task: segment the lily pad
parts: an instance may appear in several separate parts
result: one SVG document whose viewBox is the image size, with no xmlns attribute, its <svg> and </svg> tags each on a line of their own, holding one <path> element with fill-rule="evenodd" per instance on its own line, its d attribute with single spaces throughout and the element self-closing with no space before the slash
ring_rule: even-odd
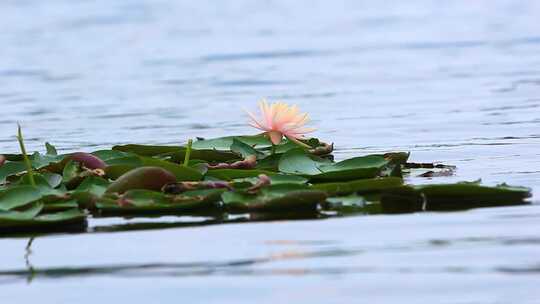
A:
<svg viewBox="0 0 540 304">
<path fill-rule="evenodd" d="M 41 174 L 47 182 L 51 188 L 55 188 L 59 187 L 62 183 L 63 176 L 59 174 L 47 172 L 45 172 Z"/>
<path fill-rule="evenodd" d="M 192 194 L 186 192 L 181 195 L 169 195 L 158 192 L 146 190 L 131 190 L 122 195 L 108 195 L 99 199 L 96 205 L 97 209 L 104 215 L 120 215 L 143 214 L 188 214 L 210 209 L 216 207 L 223 190 L 219 189 L 211 189 L 204 192 L 200 191 L 196 193 Z"/>
<path fill-rule="evenodd" d="M 47 202 L 49 203 L 44 204 L 43 210 L 46 212 L 52 212 L 65 211 L 71 209 L 77 208 L 80 206 L 79 205 L 76 199 L 63 199 L 65 200 L 60 200 L 52 202 Z"/>
<path fill-rule="evenodd" d="M 233 138 L 233 142 L 230 147 L 230 150 L 240 155 L 244 158 L 248 157 L 249 156 L 254 155 L 258 158 L 262 158 L 264 155 L 263 153 L 258 151 L 251 146 L 245 143 L 239 139 L 237 138 Z"/>
<path fill-rule="evenodd" d="M 79 175 L 80 171 L 80 169 L 76 162 L 71 161 L 68 161 L 64 167 L 62 174 L 63 179 L 62 182 L 64 183 L 68 183 Z"/>
<path fill-rule="evenodd" d="M 222 151 L 229 151 L 232 144 L 235 139 L 239 140 L 244 143 L 256 149 L 265 148 L 271 147 L 272 144 L 268 138 L 262 135 L 256 135 L 252 136 L 231 136 L 216 138 L 208 139 L 204 139 L 198 140 L 193 142 L 193 149 L 208 149 Z"/>
<path fill-rule="evenodd" d="M 379 155 L 371 155 L 349 159 L 336 163 L 306 154 L 305 150 L 299 149 L 294 149 L 285 153 L 281 158 L 279 164 L 279 171 L 284 173 L 301 175 L 308 177 L 313 181 L 340 181 L 375 177 L 390 161 Z"/>
<path fill-rule="evenodd" d="M 268 171 L 264 170 L 250 169 L 215 169 L 211 170 L 208 170 L 206 176 L 221 180 L 229 181 L 235 179 L 241 178 L 256 177 L 262 174 L 269 175 L 269 176 L 275 174 L 275 172 Z"/>
<path fill-rule="evenodd" d="M 0 211 L 0 227 L 4 223 L 13 221 L 30 220 L 36 217 L 43 209 L 43 204 L 39 203 L 36 203 L 31 206 L 25 210 L 21 211 L 13 211 L 15 210 L 7 211 Z"/>
<path fill-rule="evenodd" d="M 280 144 L 276 145 L 275 149 L 275 153 L 278 154 L 282 154 L 294 149 L 300 149 L 298 148 L 305 149 L 297 143 L 293 141 L 287 140 L 289 139 L 284 139 Z M 314 148 L 318 147 L 320 144 L 319 140 L 315 138 L 311 138 L 307 140 L 303 140 L 306 144 Z M 266 150 L 270 150 L 270 146 L 269 148 L 266 148 Z"/>
<path fill-rule="evenodd" d="M 157 156 L 167 156 L 171 157 L 173 161 L 179 162 L 184 160 L 186 149 L 187 148 L 179 146 L 157 146 L 147 145 L 127 144 L 129 145 L 114 146 L 113 150 L 133 153 L 142 156 L 152 157 Z M 225 152 L 211 149 L 197 148 L 194 143 L 190 156 L 194 159 L 217 162 L 233 160 L 239 158 L 237 154 L 230 152 L 230 143 Z"/>
<path fill-rule="evenodd" d="M 458 183 L 454 184 L 440 184 L 416 186 L 414 188 L 422 193 L 426 200 L 426 210 L 445 210 L 469 208 L 474 207 L 522 204 L 526 198 L 531 197 L 531 189 L 523 187 L 513 187 L 505 185 L 501 185 L 493 187 L 484 186 L 474 183 Z"/>
<path fill-rule="evenodd" d="M 134 155 L 129 155 L 127 156 L 109 159 L 106 161 L 107 167 L 112 166 L 129 166 L 136 167 L 143 166 L 143 161 L 140 156 Z"/>
<path fill-rule="evenodd" d="M 58 153 L 56 147 L 48 142 L 45 143 L 46 150 L 46 154 L 51 155 L 58 155 Z"/>
<path fill-rule="evenodd" d="M 255 168 L 261 170 L 274 171 L 278 171 L 279 162 L 281 158 L 282 154 L 276 154 L 278 153 L 271 155 L 270 155 L 258 160 Z"/>
<path fill-rule="evenodd" d="M 252 194 L 244 191 L 226 192 L 222 195 L 222 199 L 227 211 L 234 213 L 257 212 L 279 212 L 296 211 L 300 212 L 307 211 L 315 211 L 318 205 L 324 202 L 327 196 L 324 191 L 310 189 L 308 186 L 295 184 L 281 184 L 262 188 L 259 193 Z"/>
<path fill-rule="evenodd" d="M 388 189 L 399 187 L 403 184 L 403 179 L 396 177 L 383 177 L 385 178 L 364 179 L 345 182 L 321 183 L 313 185 L 313 188 L 327 192 L 330 195 L 342 195 L 354 193 L 360 193 L 379 192 L 383 190 Z"/>
<path fill-rule="evenodd" d="M 94 176 L 91 176 L 84 180 L 73 192 L 74 193 L 87 193 L 95 196 L 99 196 L 103 195 L 106 191 L 107 187 L 111 184 L 108 181 L 102 178 Z"/>
<path fill-rule="evenodd" d="M 271 141 L 263 134 L 257 135 L 231 136 L 217 138 L 197 140 L 198 141 L 193 142 L 193 148 L 198 149 L 209 149 L 221 151 L 230 151 L 235 139 L 247 145 L 260 152 L 264 151 L 266 153 L 270 152 L 272 145 Z M 299 145 L 285 138 L 281 143 L 275 146 L 275 153 L 281 154 L 293 149 L 298 149 Z M 314 138 L 303 141 L 315 148 L 321 144 L 318 139 Z"/>
<path fill-rule="evenodd" d="M 308 180 L 308 179 L 301 176 L 293 175 L 279 174 L 274 174 L 268 175 L 268 176 L 272 185 L 285 184 L 307 184 Z M 250 177 L 246 178 L 241 178 L 235 179 L 232 181 L 236 183 L 241 182 L 249 182 L 250 184 L 254 184 L 258 182 L 260 178 L 256 177 Z M 324 189 L 319 189 L 322 190 Z"/>
<path fill-rule="evenodd" d="M 485 186 L 476 183 L 462 182 L 464 183 L 427 185 L 417 186 L 404 186 L 392 189 L 383 193 L 381 197 L 382 208 L 385 213 L 401 213 L 423 211 L 445 211 L 460 210 L 483 207 L 489 207 L 519 205 L 528 204 L 526 200 L 531 194 L 530 189 L 522 187 L 512 187 L 505 185 L 501 185 L 493 187 Z"/>
<path fill-rule="evenodd" d="M 105 162 L 105 163 L 110 164 L 110 161 L 121 158 L 130 157 L 128 156 L 133 156 L 133 154 L 116 150 L 99 150 L 91 153 L 92 154 L 96 156 Z"/>
<path fill-rule="evenodd" d="M 83 181 L 76 189 L 71 192 L 71 197 L 76 200 L 78 205 L 87 209 L 95 209 L 95 203 L 106 191 L 110 183 L 106 180 L 102 178 L 95 176 L 90 176 Z"/>
<path fill-rule="evenodd" d="M 36 186 L 35 188 L 39 191 L 41 197 L 40 197 L 38 201 L 43 204 L 43 209 L 45 212 L 58 211 L 62 211 L 78 207 L 77 201 L 71 198 L 64 186 L 54 188 L 47 174 L 42 173 L 40 174 L 35 174 L 34 179 Z M 30 183 L 28 175 L 24 175 L 19 181 L 19 185 L 25 185 L 30 186 Z"/>
<path fill-rule="evenodd" d="M 36 210 L 38 209 L 30 209 L 23 212 L 11 212 L 8 214 L 0 214 L 0 230 L 12 232 L 23 231 L 41 231 L 49 229 L 71 229 L 75 228 L 80 229 L 86 227 L 86 215 L 78 209 L 72 209 L 65 211 L 44 214 L 35 216 Z"/>
<path fill-rule="evenodd" d="M 63 197 L 67 192 L 65 189 L 59 188 L 61 187 L 56 188 L 52 186 L 49 180 L 46 175 L 40 174 L 34 174 L 35 187 L 40 193 L 42 200 L 47 201 L 53 201 Z M 19 181 L 19 185 L 32 186 L 28 175 L 23 175 Z"/>
<path fill-rule="evenodd" d="M 50 228 L 83 227 L 86 215 L 77 209 L 91 211 L 94 216 L 136 216 L 202 214 L 226 218 L 228 213 L 246 213 L 231 219 L 258 220 L 297 218 L 310 218 L 358 214 L 414 212 L 428 210 L 456 210 L 479 207 L 526 204 L 531 189 L 505 186 L 488 187 L 475 183 L 462 183 L 446 185 L 403 185 L 401 168 L 415 168 L 419 165 L 407 163 L 410 153 L 400 152 L 362 156 L 335 162 L 331 154 L 333 147 L 314 138 L 302 141 L 312 148 L 301 146 L 285 138 L 279 145 L 273 146 L 265 135 L 233 136 L 195 141 L 188 162 L 184 164 L 187 148 L 182 146 L 132 145 L 115 146 L 110 150 L 59 155 L 55 147 L 46 143 L 47 154 L 35 153 L 29 156 L 33 172 L 29 174 L 20 154 L 6 154 L 0 167 L 0 228 L 39 231 Z M 98 158 L 99 164 L 95 166 L 86 160 Z"/>
<path fill-rule="evenodd" d="M 26 167 L 23 161 L 9 161 L 0 166 L 0 184 L 5 182 L 6 178 L 13 175 L 21 173 L 26 171 Z"/>
<path fill-rule="evenodd" d="M 30 203 L 41 199 L 42 195 L 40 191 L 36 187 L 25 185 L 18 185 L 5 190 L 0 191 L 0 211 L 8 211 L 19 207 L 24 206 Z"/>
<path fill-rule="evenodd" d="M 36 152 L 29 157 L 33 168 L 38 169 L 40 169 L 48 166 L 52 164 L 60 163 L 66 156 L 67 155 L 58 155 L 46 154 L 44 155 L 37 152 Z"/>
<path fill-rule="evenodd" d="M 171 162 L 149 157 L 141 157 L 144 166 L 148 166 L 159 167 L 164 169 L 170 172 L 175 175 L 178 181 L 192 181 L 201 180 L 203 176 L 199 171 L 193 168 L 176 164 Z"/>
</svg>

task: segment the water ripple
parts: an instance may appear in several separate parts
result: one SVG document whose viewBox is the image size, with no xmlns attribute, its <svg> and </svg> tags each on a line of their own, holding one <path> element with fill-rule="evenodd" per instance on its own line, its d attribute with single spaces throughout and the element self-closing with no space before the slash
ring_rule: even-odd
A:
<svg viewBox="0 0 540 304">
<path fill-rule="evenodd" d="M 256 52 L 246 53 L 241 53 L 219 54 L 213 54 L 202 57 L 201 61 L 210 63 L 213 62 L 222 62 L 252 60 L 262 60 L 281 59 L 285 59 L 306 57 L 310 57 L 319 56 L 327 54 L 327 52 L 318 51 L 310 50 L 285 50 L 281 51 Z"/>
</svg>

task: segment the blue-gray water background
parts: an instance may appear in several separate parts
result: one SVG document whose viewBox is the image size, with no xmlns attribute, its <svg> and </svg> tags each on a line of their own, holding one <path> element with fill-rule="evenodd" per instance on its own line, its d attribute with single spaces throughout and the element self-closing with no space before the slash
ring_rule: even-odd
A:
<svg viewBox="0 0 540 304">
<path fill-rule="evenodd" d="M 413 162 L 443 162 L 459 167 L 455 176 L 414 182 L 449 182 L 481 179 L 487 184 L 507 183 L 532 187 L 538 201 L 540 182 L 540 1 L 147 1 L 3 0 L 0 4 L 0 152 L 16 152 L 16 122 L 22 123 L 30 150 L 43 149 L 42 142 L 49 141 L 65 152 L 103 148 L 120 143 L 179 143 L 196 136 L 209 137 L 256 132 L 247 126 L 242 108 L 254 108 L 261 96 L 295 104 L 311 114 L 317 137 L 335 142 L 338 158 L 375 152 L 411 151 Z M 354 302 L 421 303 L 540 303 L 540 207 L 536 204 L 524 207 L 480 209 L 465 212 L 359 217 L 326 220 L 227 225 L 133 232 L 62 235 L 35 238 L 28 261 L 24 261 L 27 239 L 0 239 L 0 271 L 66 267 L 80 270 L 68 276 L 0 277 L 0 303 L 167 303 L 182 301 L 192 303 L 350 303 Z M 97 221 L 91 229 L 111 223 Z M 80 272 L 85 266 L 95 271 Z M 185 220 L 166 218 L 162 221 Z"/>
</svg>

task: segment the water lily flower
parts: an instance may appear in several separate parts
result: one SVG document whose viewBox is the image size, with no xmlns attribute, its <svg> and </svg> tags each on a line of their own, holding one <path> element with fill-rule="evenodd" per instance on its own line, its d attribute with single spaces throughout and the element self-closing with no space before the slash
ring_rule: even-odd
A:
<svg viewBox="0 0 540 304">
<path fill-rule="evenodd" d="M 300 113 L 298 108 L 296 105 L 290 106 L 282 102 L 276 102 L 269 104 L 263 99 L 259 104 L 260 111 L 262 116 L 259 120 L 253 113 L 246 111 L 251 119 L 250 125 L 260 130 L 264 131 L 269 138 L 273 145 L 279 144 L 282 140 L 284 136 L 290 140 L 302 146 L 309 147 L 309 146 L 299 141 L 306 133 L 313 132 L 315 128 L 307 128 L 303 126 L 309 121 L 308 113 Z"/>
</svg>

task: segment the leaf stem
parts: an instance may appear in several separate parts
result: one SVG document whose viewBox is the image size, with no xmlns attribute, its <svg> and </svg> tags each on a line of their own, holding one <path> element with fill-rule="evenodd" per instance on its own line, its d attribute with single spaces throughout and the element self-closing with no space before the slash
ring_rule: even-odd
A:
<svg viewBox="0 0 540 304">
<path fill-rule="evenodd" d="M 32 166 L 27 154 L 22 133 L 20 124 L 18 124 L 18 128 L 17 137 L 20 147 L 24 162 L 27 168 L 27 171 L 30 183 L 32 186 L 36 187 L 36 183 L 34 178 L 34 174 Z"/>
<path fill-rule="evenodd" d="M 183 166 L 187 167 L 189 163 L 193 140 L 191 139 L 189 139 L 187 145 L 185 153 L 185 156 Z"/>
<path fill-rule="evenodd" d="M 272 142 L 271 149 L 271 155 L 274 155 L 276 152 L 276 144 L 275 146 Z"/>
</svg>

